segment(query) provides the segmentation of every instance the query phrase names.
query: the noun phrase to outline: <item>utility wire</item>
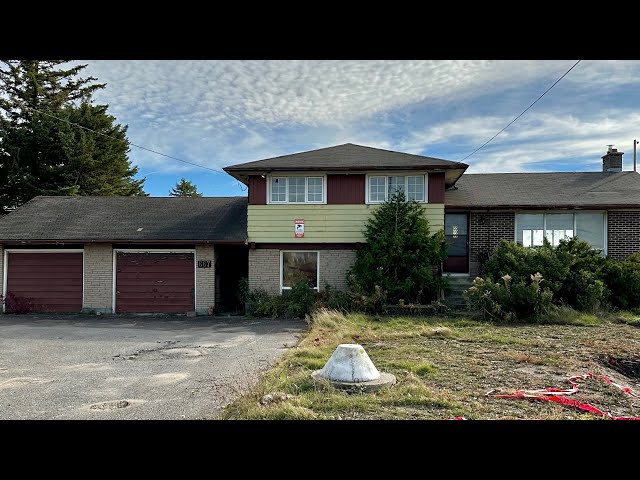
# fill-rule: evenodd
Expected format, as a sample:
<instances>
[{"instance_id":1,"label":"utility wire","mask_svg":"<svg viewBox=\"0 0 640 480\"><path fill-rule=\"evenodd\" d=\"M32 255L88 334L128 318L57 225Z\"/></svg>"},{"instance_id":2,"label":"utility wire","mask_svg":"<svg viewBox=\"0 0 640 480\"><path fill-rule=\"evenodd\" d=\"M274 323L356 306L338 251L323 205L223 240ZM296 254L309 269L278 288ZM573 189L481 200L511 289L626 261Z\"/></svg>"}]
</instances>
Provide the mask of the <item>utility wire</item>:
<instances>
[{"instance_id":1,"label":"utility wire","mask_svg":"<svg viewBox=\"0 0 640 480\"><path fill-rule=\"evenodd\" d=\"M23 106L39 113L80 128L122 142L127 143L127 141L89 128L71 121L57 117L53 115L34 108L25 104ZM218 173L225 173L225 172L185 160L150 149L143 146L128 142L128 144L143 150L163 156L172 159L191 165L208 170Z\"/></svg>"},{"instance_id":2,"label":"utility wire","mask_svg":"<svg viewBox=\"0 0 640 480\"><path fill-rule=\"evenodd\" d=\"M458 161L463 161L470 157L488 144L504 131L517 120L525 113L531 108L543 97L558 83L579 64L582 60L579 60L557 80L529 106L501 130L491 138L471 153Z\"/></svg>"}]
</instances>

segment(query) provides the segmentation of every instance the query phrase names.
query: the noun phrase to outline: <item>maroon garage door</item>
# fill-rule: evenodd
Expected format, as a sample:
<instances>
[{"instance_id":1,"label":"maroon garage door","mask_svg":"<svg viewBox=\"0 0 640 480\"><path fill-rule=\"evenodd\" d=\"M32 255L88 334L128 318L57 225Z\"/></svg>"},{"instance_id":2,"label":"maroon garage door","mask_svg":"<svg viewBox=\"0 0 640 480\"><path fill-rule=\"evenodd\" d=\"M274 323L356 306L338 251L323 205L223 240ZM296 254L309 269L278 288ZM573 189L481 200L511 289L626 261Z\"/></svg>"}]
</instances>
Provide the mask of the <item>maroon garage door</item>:
<instances>
[{"instance_id":1,"label":"maroon garage door","mask_svg":"<svg viewBox=\"0 0 640 480\"><path fill-rule=\"evenodd\" d=\"M116 313L184 313L194 310L194 293L195 289L194 258L193 253L133 253L117 252L116 269Z\"/></svg>"},{"instance_id":2,"label":"maroon garage door","mask_svg":"<svg viewBox=\"0 0 640 480\"><path fill-rule=\"evenodd\" d=\"M31 304L34 311L47 312L79 312L82 308L83 286L83 253L22 253L8 252L7 279L7 293L26 299ZM11 308L7 304L7 309Z\"/></svg>"}]
</instances>

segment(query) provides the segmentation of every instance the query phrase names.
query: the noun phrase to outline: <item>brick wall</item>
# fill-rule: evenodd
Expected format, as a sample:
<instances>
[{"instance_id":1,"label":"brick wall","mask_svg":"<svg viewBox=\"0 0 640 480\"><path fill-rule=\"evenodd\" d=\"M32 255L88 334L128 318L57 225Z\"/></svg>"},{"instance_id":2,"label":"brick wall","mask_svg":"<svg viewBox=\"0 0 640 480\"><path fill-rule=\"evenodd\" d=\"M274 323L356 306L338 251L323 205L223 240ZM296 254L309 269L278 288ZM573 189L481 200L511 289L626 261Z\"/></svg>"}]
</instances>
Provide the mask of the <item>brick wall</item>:
<instances>
[{"instance_id":1,"label":"brick wall","mask_svg":"<svg viewBox=\"0 0 640 480\"><path fill-rule=\"evenodd\" d=\"M640 251L640 211L609 211L607 214L607 252L608 256L617 260L622 261L626 259L630 254Z\"/></svg>"},{"instance_id":2,"label":"brick wall","mask_svg":"<svg viewBox=\"0 0 640 480\"><path fill-rule=\"evenodd\" d=\"M260 288L265 290L269 293L274 294L280 293L280 275L279 271L280 265L280 250L276 249L249 249L248 277L249 289L254 290Z\"/></svg>"},{"instance_id":3,"label":"brick wall","mask_svg":"<svg viewBox=\"0 0 640 480\"><path fill-rule=\"evenodd\" d=\"M272 294L280 294L280 249L249 249L249 286L250 290L261 288ZM355 261L355 250L320 250L320 289L324 288L327 283L338 290L347 288L346 274Z\"/></svg>"},{"instance_id":4,"label":"brick wall","mask_svg":"<svg viewBox=\"0 0 640 480\"><path fill-rule=\"evenodd\" d=\"M112 313L113 284L113 253L111 244L99 243L84 244L84 298L83 311L105 313Z\"/></svg>"},{"instance_id":5,"label":"brick wall","mask_svg":"<svg viewBox=\"0 0 640 480\"><path fill-rule=\"evenodd\" d=\"M335 289L346 290L347 286L347 272L355 262L356 254L356 250L320 250L320 288L323 289L327 283Z\"/></svg>"},{"instance_id":6,"label":"brick wall","mask_svg":"<svg viewBox=\"0 0 640 480\"><path fill-rule=\"evenodd\" d=\"M496 247L501 239L514 241L515 237L515 212L471 212L470 217L469 238L470 260L470 276L474 277L480 274L480 269L483 254L490 254Z\"/></svg>"},{"instance_id":7,"label":"brick wall","mask_svg":"<svg viewBox=\"0 0 640 480\"><path fill-rule=\"evenodd\" d=\"M215 308L215 259L214 246L209 244L200 244L196 246L196 262L202 260L211 260L212 264L212 268L196 268L196 311L198 315L207 315L210 307Z\"/></svg>"},{"instance_id":8,"label":"brick wall","mask_svg":"<svg viewBox=\"0 0 640 480\"><path fill-rule=\"evenodd\" d=\"M3 275L4 273L4 249L3 245L0 245L0 274ZM3 295L4 293L1 289L0 291L0 295ZM2 311L2 307L0 304L0 314ZM4 288L4 285L1 285L0 288Z\"/></svg>"}]
</instances>

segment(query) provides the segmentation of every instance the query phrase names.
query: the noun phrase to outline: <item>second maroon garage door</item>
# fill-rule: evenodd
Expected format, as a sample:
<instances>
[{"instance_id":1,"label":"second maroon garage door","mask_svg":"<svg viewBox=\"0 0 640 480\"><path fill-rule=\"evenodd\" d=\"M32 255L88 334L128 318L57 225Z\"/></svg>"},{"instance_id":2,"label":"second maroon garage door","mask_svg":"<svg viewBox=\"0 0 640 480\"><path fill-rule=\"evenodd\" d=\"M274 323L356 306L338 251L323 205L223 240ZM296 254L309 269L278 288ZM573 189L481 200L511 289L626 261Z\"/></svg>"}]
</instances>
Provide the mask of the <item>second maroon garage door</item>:
<instances>
[{"instance_id":1,"label":"second maroon garage door","mask_svg":"<svg viewBox=\"0 0 640 480\"><path fill-rule=\"evenodd\" d=\"M193 253L138 253L116 252L116 290L115 300L117 313L184 313L194 310L195 280Z\"/></svg>"}]
</instances>

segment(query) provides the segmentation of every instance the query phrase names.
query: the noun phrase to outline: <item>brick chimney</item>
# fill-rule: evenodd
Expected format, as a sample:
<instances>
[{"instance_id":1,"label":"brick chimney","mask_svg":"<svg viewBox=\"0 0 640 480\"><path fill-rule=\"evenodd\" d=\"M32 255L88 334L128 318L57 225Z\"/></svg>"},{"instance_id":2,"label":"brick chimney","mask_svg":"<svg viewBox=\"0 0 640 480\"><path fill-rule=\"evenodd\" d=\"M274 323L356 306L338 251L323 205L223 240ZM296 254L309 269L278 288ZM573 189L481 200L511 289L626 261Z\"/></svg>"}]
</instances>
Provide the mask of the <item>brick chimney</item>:
<instances>
[{"instance_id":1,"label":"brick chimney","mask_svg":"<svg viewBox=\"0 0 640 480\"><path fill-rule=\"evenodd\" d=\"M622 172L622 160L623 152L619 152L613 145L608 145L608 150L606 154L602 158L603 161L602 166L602 171L607 173L618 172Z\"/></svg>"}]
</instances>

